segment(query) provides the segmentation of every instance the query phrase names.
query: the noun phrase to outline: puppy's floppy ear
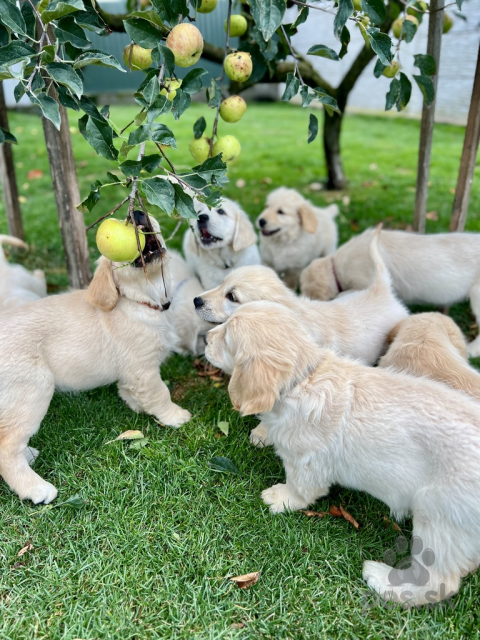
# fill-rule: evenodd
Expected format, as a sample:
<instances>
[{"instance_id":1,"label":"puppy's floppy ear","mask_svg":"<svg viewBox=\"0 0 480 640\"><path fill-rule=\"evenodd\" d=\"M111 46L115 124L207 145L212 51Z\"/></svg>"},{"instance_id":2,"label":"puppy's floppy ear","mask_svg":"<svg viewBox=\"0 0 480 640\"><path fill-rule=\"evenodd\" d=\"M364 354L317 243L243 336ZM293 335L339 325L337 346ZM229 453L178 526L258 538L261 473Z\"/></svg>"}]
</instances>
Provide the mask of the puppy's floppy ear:
<instances>
[{"instance_id":1,"label":"puppy's floppy ear","mask_svg":"<svg viewBox=\"0 0 480 640\"><path fill-rule=\"evenodd\" d=\"M104 311L110 311L116 306L119 294L113 276L112 263L103 256L98 262L98 266L96 270L92 281L87 291L87 302L91 305Z\"/></svg>"},{"instance_id":2,"label":"puppy's floppy ear","mask_svg":"<svg viewBox=\"0 0 480 640\"><path fill-rule=\"evenodd\" d=\"M300 218L301 223L304 229L308 233L313 234L317 229L318 225L318 221L312 206L307 200L298 208L298 214Z\"/></svg>"},{"instance_id":3,"label":"puppy's floppy ear","mask_svg":"<svg viewBox=\"0 0 480 640\"><path fill-rule=\"evenodd\" d=\"M241 251L252 245L256 244L257 240L256 234L250 221L246 215L237 207L236 216L236 221L234 235L232 245L235 252Z\"/></svg>"},{"instance_id":4,"label":"puppy's floppy ear","mask_svg":"<svg viewBox=\"0 0 480 640\"><path fill-rule=\"evenodd\" d=\"M387 345L391 345L394 341L397 336L402 324L402 322L396 324L388 334L387 337L386 341Z\"/></svg>"}]
</instances>

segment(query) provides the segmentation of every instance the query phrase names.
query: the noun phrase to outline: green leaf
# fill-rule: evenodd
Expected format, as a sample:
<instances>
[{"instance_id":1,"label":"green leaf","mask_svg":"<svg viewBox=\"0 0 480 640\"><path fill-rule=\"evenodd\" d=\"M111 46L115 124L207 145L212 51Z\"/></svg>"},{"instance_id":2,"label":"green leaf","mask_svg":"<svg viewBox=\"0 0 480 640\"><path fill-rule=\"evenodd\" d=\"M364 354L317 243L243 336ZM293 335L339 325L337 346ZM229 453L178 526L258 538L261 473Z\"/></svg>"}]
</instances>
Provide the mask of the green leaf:
<instances>
[{"instance_id":1,"label":"green leaf","mask_svg":"<svg viewBox=\"0 0 480 640\"><path fill-rule=\"evenodd\" d=\"M219 155L209 158L203 163L194 167L193 172L207 182L220 187L227 183L228 179L226 175L227 165L221 158L221 153ZM184 177L187 173L182 173L180 177Z\"/></svg>"},{"instance_id":2,"label":"green leaf","mask_svg":"<svg viewBox=\"0 0 480 640\"><path fill-rule=\"evenodd\" d=\"M193 129L194 133L194 137L197 139L201 138L206 128L206 121L205 119L202 115L195 123Z\"/></svg>"},{"instance_id":3,"label":"green leaf","mask_svg":"<svg viewBox=\"0 0 480 640\"><path fill-rule=\"evenodd\" d=\"M144 170L151 174L161 163L162 157L160 154L153 154L151 155L142 157L140 161L128 160L120 164L118 168L128 177L138 177L141 171Z\"/></svg>"},{"instance_id":4,"label":"green leaf","mask_svg":"<svg viewBox=\"0 0 480 640\"><path fill-rule=\"evenodd\" d=\"M90 145L94 148L98 155L100 155L110 160L117 160L118 153L113 144L113 129L108 123L97 120L86 115L78 120L79 131Z\"/></svg>"},{"instance_id":5,"label":"green leaf","mask_svg":"<svg viewBox=\"0 0 480 640\"><path fill-rule=\"evenodd\" d=\"M73 17L66 17L59 20L56 27L54 29L54 33L57 39L61 43L70 43L75 47L79 49L85 49L91 47L91 42L86 38L84 30L79 26L76 23Z\"/></svg>"},{"instance_id":6,"label":"green leaf","mask_svg":"<svg viewBox=\"0 0 480 640\"><path fill-rule=\"evenodd\" d=\"M300 90L300 95L302 99L302 107L308 107L310 104L317 96L315 92L311 91L307 85L303 85Z\"/></svg>"},{"instance_id":7,"label":"green leaf","mask_svg":"<svg viewBox=\"0 0 480 640\"><path fill-rule=\"evenodd\" d=\"M237 468L231 460L227 458L222 456L218 456L213 458L207 463L209 468L213 471L236 474L240 474Z\"/></svg>"},{"instance_id":8,"label":"green leaf","mask_svg":"<svg viewBox=\"0 0 480 640\"><path fill-rule=\"evenodd\" d=\"M182 187L178 183L173 185L175 192L175 209L179 215L183 218L190 219L196 219L197 215L193 203L193 199L183 191Z\"/></svg>"},{"instance_id":9,"label":"green leaf","mask_svg":"<svg viewBox=\"0 0 480 640\"><path fill-rule=\"evenodd\" d=\"M41 109L43 116L52 122L59 131L61 122L58 103L52 97L48 96L45 92L42 92L36 95L30 93L29 96L31 102L38 105Z\"/></svg>"},{"instance_id":10,"label":"green leaf","mask_svg":"<svg viewBox=\"0 0 480 640\"><path fill-rule=\"evenodd\" d=\"M158 116L170 109L170 103L165 96L159 95L155 100L153 104L148 107L147 114L147 122L150 123L154 121Z\"/></svg>"},{"instance_id":11,"label":"green leaf","mask_svg":"<svg viewBox=\"0 0 480 640\"><path fill-rule=\"evenodd\" d=\"M54 45L45 45L42 49L41 54L42 64L46 64L54 62L55 58L55 49Z\"/></svg>"},{"instance_id":12,"label":"green leaf","mask_svg":"<svg viewBox=\"0 0 480 640\"><path fill-rule=\"evenodd\" d=\"M344 26L340 34L341 49L338 55L341 60L346 54L348 50L348 46L350 42L351 37L348 28Z\"/></svg>"},{"instance_id":13,"label":"green leaf","mask_svg":"<svg viewBox=\"0 0 480 640\"><path fill-rule=\"evenodd\" d=\"M1 127L0 128L0 143L8 143L17 144L17 139L7 130Z\"/></svg>"},{"instance_id":14,"label":"green leaf","mask_svg":"<svg viewBox=\"0 0 480 640\"><path fill-rule=\"evenodd\" d=\"M129 448L131 450L140 450L145 447L148 443L149 439L147 438L141 438L130 443Z\"/></svg>"},{"instance_id":15,"label":"green leaf","mask_svg":"<svg viewBox=\"0 0 480 640\"><path fill-rule=\"evenodd\" d=\"M7 0L0 0L0 22L14 32L22 35L26 35L26 26L24 18L20 10L16 5L16 4Z\"/></svg>"},{"instance_id":16,"label":"green leaf","mask_svg":"<svg viewBox=\"0 0 480 640\"><path fill-rule=\"evenodd\" d=\"M161 123L153 123L142 125L137 129L130 133L128 141L128 146L134 146L147 140L151 140L160 144L170 146L176 149L176 140L171 130L165 125Z\"/></svg>"},{"instance_id":17,"label":"green leaf","mask_svg":"<svg viewBox=\"0 0 480 640\"><path fill-rule=\"evenodd\" d=\"M96 120L104 124L108 124L106 119L98 110L94 102L85 96L80 99L80 106L82 110L94 120Z\"/></svg>"},{"instance_id":18,"label":"green leaf","mask_svg":"<svg viewBox=\"0 0 480 640\"><path fill-rule=\"evenodd\" d=\"M385 20L386 16L386 10L384 0L361 0L361 7L363 12L367 14L373 24L381 24Z\"/></svg>"},{"instance_id":19,"label":"green leaf","mask_svg":"<svg viewBox=\"0 0 480 640\"><path fill-rule=\"evenodd\" d=\"M108 35L109 30L106 24L99 14L98 14L93 5L85 6L85 11L80 11L75 14L74 18L78 25L99 35ZM87 4L89 0L85 0L85 4Z\"/></svg>"},{"instance_id":20,"label":"green leaf","mask_svg":"<svg viewBox=\"0 0 480 640\"><path fill-rule=\"evenodd\" d=\"M91 190L88 196L78 205L77 204L77 209L83 213L91 212L96 205L100 199L100 189L99 189L102 185L101 181L97 181L91 186Z\"/></svg>"},{"instance_id":21,"label":"green leaf","mask_svg":"<svg viewBox=\"0 0 480 640\"><path fill-rule=\"evenodd\" d=\"M77 494L73 496L62 502L52 505L52 508L56 508L62 506L69 506L75 509L79 509L83 507L87 504L87 501L83 499L80 495Z\"/></svg>"},{"instance_id":22,"label":"green leaf","mask_svg":"<svg viewBox=\"0 0 480 640\"><path fill-rule=\"evenodd\" d=\"M176 95L173 101L173 106L172 111L175 119L178 120L185 110L189 107L191 103L191 99L189 94L183 91L183 89L176 89ZM181 86L183 87L183 82Z\"/></svg>"},{"instance_id":23,"label":"green leaf","mask_svg":"<svg viewBox=\"0 0 480 640\"><path fill-rule=\"evenodd\" d=\"M337 53L333 50L325 45L315 45L307 51L307 55L313 55L333 60L338 61L339 57Z\"/></svg>"},{"instance_id":24,"label":"green leaf","mask_svg":"<svg viewBox=\"0 0 480 640\"><path fill-rule=\"evenodd\" d=\"M410 99L411 95L412 86L410 81L406 75L401 71L399 75L400 89L399 95L396 104L397 110L400 111L404 110Z\"/></svg>"},{"instance_id":25,"label":"green leaf","mask_svg":"<svg viewBox=\"0 0 480 640\"><path fill-rule=\"evenodd\" d=\"M416 33L418 28L416 24L410 20L405 19L402 26L402 32L404 36L406 44L412 41Z\"/></svg>"},{"instance_id":26,"label":"green leaf","mask_svg":"<svg viewBox=\"0 0 480 640\"><path fill-rule=\"evenodd\" d=\"M222 94L220 85L216 81L215 79L212 79L212 82L210 90L210 96L206 98L208 102L208 106L213 108L218 107L222 100Z\"/></svg>"},{"instance_id":27,"label":"green leaf","mask_svg":"<svg viewBox=\"0 0 480 640\"><path fill-rule=\"evenodd\" d=\"M49 3L45 10L41 14L42 20L45 24L53 20L57 20L67 15L76 11L84 11L85 7L82 0L54 0L53 2Z\"/></svg>"},{"instance_id":28,"label":"green leaf","mask_svg":"<svg viewBox=\"0 0 480 640\"><path fill-rule=\"evenodd\" d=\"M175 60L173 52L160 41L157 47L161 55L161 60L165 65L165 71L168 76L173 75L175 70Z\"/></svg>"},{"instance_id":29,"label":"green leaf","mask_svg":"<svg viewBox=\"0 0 480 640\"><path fill-rule=\"evenodd\" d=\"M0 67L13 65L13 64L30 58L37 55L37 53L33 48L21 41L13 41L0 49Z\"/></svg>"},{"instance_id":30,"label":"green leaf","mask_svg":"<svg viewBox=\"0 0 480 640\"><path fill-rule=\"evenodd\" d=\"M370 43L373 50L378 56L382 63L387 66L391 63L393 56L391 49L392 49L392 42L390 38L387 34L383 33L376 27L371 27L366 30L370 38Z\"/></svg>"},{"instance_id":31,"label":"green leaf","mask_svg":"<svg viewBox=\"0 0 480 640\"><path fill-rule=\"evenodd\" d=\"M299 5L299 11L297 17L293 23L292 22L292 27L295 28L306 22L306 21L309 16L309 7L303 6L302 5L301 9Z\"/></svg>"},{"instance_id":32,"label":"green leaf","mask_svg":"<svg viewBox=\"0 0 480 640\"><path fill-rule=\"evenodd\" d=\"M121 184L122 182L122 180L116 175L111 172L107 172L107 175L110 181L117 184Z\"/></svg>"},{"instance_id":33,"label":"green leaf","mask_svg":"<svg viewBox=\"0 0 480 640\"><path fill-rule=\"evenodd\" d=\"M201 68L196 68L187 73L187 74L182 81L181 89L190 95L198 93L203 87L201 77L209 72Z\"/></svg>"},{"instance_id":34,"label":"green leaf","mask_svg":"<svg viewBox=\"0 0 480 640\"><path fill-rule=\"evenodd\" d=\"M74 69L80 69L86 66L95 65L112 68L114 68L126 74L126 71L114 56L95 49L92 49L83 53L75 59L74 66L73 64Z\"/></svg>"},{"instance_id":35,"label":"green leaf","mask_svg":"<svg viewBox=\"0 0 480 640\"><path fill-rule=\"evenodd\" d=\"M456 0L456 3L460 11L461 11L464 0Z\"/></svg>"},{"instance_id":36,"label":"green leaf","mask_svg":"<svg viewBox=\"0 0 480 640\"><path fill-rule=\"evenodd\" d=\"M312 114L310 114L308 130L308 138L307 143L310 144L317 137L319 125L318 124L318 120L316 116Z\"/></svg>"},{"instance_id":37,"label":"green leaf","mask_svg":"<svg viewBox=\"0 0 480 640\"><path fill-rule=\"evenodd\" d=\"M225 434L227 437L229 434L229 423L226 421L218 421L217 426L221 432Z\"/></svg>"},{"instance_id":38,"label":"green leaf","mask_svg":"<svg viewBox=\"0 0 480 640\"><path fill-rule=\"evenodd\" d=\"M256 25L260 30L266 42L270 40L275 32L281 24L286 8L286 4L285 0L248 0Z\"/></svg>"},{"instance_id":39,"label":"green leaf","mask_svg":"<svg viewBox=\"0 0 480 640\"><path fill-rule=\"evenodd\" d=\"M69 64L55 62L46 65L46 69L50 77L57 83L65 86L75 95L80 99L83 93L83 82L75 71Z\"/></svg>"},{"instance_id":40,"label":"green leaf","mask_svg":"<svg viewBox=\"0 0 480 640\"><path fill-rule=\"evenodd\" d=\"M162 20L172 26L176 26L179 22L179 17L181 16L185 17L189 13L186 0L152 0L152 4L160 16Z\"/></svg>"},{"instance_id":41,"label":"green leaf","mask_svg":"<svg viewBox=\"0 0 480 640\"><path fill-rule=\"evenodd\" d=\"M381 60L378 57L374 68L374 75L377 79L379 77L383 74L383 70L388 66L383 64Z\"/></svg>"},{"instance_id":42,"label":"green leaf","mask_svg":"<svg viewBox=\"0 0 480 640\"><path fill-rule=\"evenodd\" d=\"M36 16L33 9L32 5L28 2L24 2L21 8L21 13L26 25L26 32L27 36L33 40L36 39ZM1 46L8 44L9 39L0 41Z\"/></svg>"},{"instance_id":43,"label":"green leaf","mask_svg":"<svg viewBox=\"0 0 480 640\"><path fill-rule=\"evenodd\" d=\"M157 46L162 38L162 31L144 19L134 18L132 19L128 19L123 21L127 34L129 35L133 42L142 47L151 49Z\"/></svg>"},{"instance_id":44,"label":"green leaf","mask_svg":"<svg viewBox=\"0 0 480 640\"><path fill-rule=\"evenodd\" d=\"M353 0L339 0L337 13L334 20L334 34L338 39L342 40L342 30L345 26L349 17L353 14L354 9Z\"/></svg>"},{"instance_id":45,"label":"green leaf","mask_svg":"<svg viewBox=\"0 0 480 640\"><path fill-rule=\"evenodd\" d=\"M315 96L318 101L321 102L329 114L332 115L332 112L341 113L336 100L328 94L320 87L316 87L313 91L315 92Z\"/></svg>"},{"instance_id":46,"label":"green leaf","mask_svg":"<svg viewBox=\"0 0 480 640\"><path fill-rule=\"evenodd\" d=\"M168 180L157 177L145 180L139 185L149 203L153 205L157 206L169 216L171 216L175 209L175 193L174 186Z\"/></svg>"},{"instance_id":47,"label":"green leaf","mask_svg":"<svg viewBox=\"0 0 480 640\"><path fill-rule=\"evenodd\" d=\"M385 110L390 110L396 103L400 95L400 83L399 79L395 78L391 82L389 90L386 96L386 103Z\"/></svg>"},{"instance_id":48,"label":"green leaf","mask_svg":"<svg viewBox=\"0 0 480 640\"><path fill-rule=\"evenodd\" d=\"M167 28L159 15L155 10L152 9L150 10L133 11L129 14L129 18L138 18L143 19L149 22L158 27L168 33L168 26Z\"/></svg>"},{"instance_id":49,"label":"green leaf","mask_svg":"<svg viewBox=\"0 0 480 640\"><path fill-rule=\"evenodd\" d=\"M418 67L422 75L430 76L436 74L436 64L435 60L431 55L427 54L415 54L414 57L414 65Z\"/></svg>"},{"instance_id":50,"label":"green leaf","mask_svg":"<svg viewBox=\"0 0 480 640\"><path fill-rule=\"evenodd\" d=\"M286 79L286 85L284 93L281 98L282 101L289 101L297 94L300 87L300 81L293 73L289 72Z\"/></svg>"},{"instance_id":51,"label":"green leaf","mask_svg":"<svg viewBox=\"0 0 480 640\"><path fill-rule=\"evenodd\" d=\"M426 75L413 75L414 79L421 91L423 95L425 102L426 106L429 106L434 101L435 97L435 90L432 78Z\"/></svg>"}]
</instances>

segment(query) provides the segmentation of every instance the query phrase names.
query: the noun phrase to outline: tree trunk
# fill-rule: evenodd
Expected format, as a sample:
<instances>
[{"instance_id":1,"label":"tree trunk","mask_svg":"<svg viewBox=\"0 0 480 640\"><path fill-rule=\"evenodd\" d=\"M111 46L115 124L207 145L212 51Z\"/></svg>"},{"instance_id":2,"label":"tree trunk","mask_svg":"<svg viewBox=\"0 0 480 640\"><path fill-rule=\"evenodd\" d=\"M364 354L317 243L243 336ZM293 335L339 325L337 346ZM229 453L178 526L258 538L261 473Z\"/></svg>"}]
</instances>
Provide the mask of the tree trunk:
<instances>
[{"instance_id":1,"label":"tree trunk","mask_svg":"<svg viewBox=\"0 0 480 640\"><path fill-rule=\"evenodd\" d=\"M70 287L75 288L85 288L91 280L91 273L85 227L83 217L76 207L81 200L77 181L70 133L66 109L60 105L61 126L59 132L49 120L43 118L43 125L59 221L66 258ZM57 99L51 90L51 96Z\"/></svg>"},{"instance_id":2,"label":"tree trunk","mask_svg":"<svg viewBox=\"0 0 480 640\"><path fill-rule=\"evenodd\" d=\"M346 188L346 180L343 169L340 148L340 137L343 114L333 113L331 117L325 109L324 115L323 142L328 177L327 186L328 189L340 190Z\"/></svg>"}]
</instances>

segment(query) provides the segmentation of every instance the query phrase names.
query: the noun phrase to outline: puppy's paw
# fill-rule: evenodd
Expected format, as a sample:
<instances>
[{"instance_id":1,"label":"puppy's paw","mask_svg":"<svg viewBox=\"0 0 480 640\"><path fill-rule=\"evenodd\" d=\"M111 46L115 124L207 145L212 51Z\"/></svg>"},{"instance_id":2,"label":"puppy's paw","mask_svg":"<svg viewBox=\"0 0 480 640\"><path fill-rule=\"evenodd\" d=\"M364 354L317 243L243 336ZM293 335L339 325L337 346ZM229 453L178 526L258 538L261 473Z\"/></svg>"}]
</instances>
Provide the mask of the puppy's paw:
<instances>
[{"instance_id":1,"label":"puppy's paw","mask_svg":"<svg viewBox=\"0 0 480 640\"><path fill-rule=\"evenodd\" d=\"M58 492L56 488L52 484L40 479L40 480L19 493L19 497L23 500L31 500L35 504L43 503L48 504L54 500L57 496Z\"/></svg>"},{"instance_id":2,"label":"puppy's paw","mask_svg":"<svg viewBox=\"0 0 480 640\"><path fill-rule=\"evenodd\" d=\"M190 420L192 416L190 412L176 405L175 404L170 412L165 416L158 416L159 421L165 425L177 428L186 423Z\"/></svg>"},{"instance_id":3,"label":"puppy's paw","mask_svg":"<svg viewBox=\"0 0 480 640\"><path fill-rule=\"evenodd\" d=\"M24 452L28 465L32 466L36 459L39 455L39 450L35 448L28 446L27 447Z\"/></svg>"},{"instance_id":4,"label":"puppy's paw","mask_svg":"<svg viewBox=\"0 0 480 640\"><path fill-rule=\"evenodd\" d=\"M475 339L475 340L468 344L467 345L467 351L468 357L473 358L475 358L480 357L480 336Z\"/></svg>"},{"instance_id":5,"label":"puppy's paw","mask_svg":"<svg viewBox=\"0 0 480 640\"><path fill-rule=\"evenodd\" d=\"M254 447L262 448L269 445L268 438L268 430L266 426L260 423L257 427L250 432L250 442Z\"/></svg>"},{"instance_id":6,"label":"puppy's paw","mask_svg":"<svg viewBox=\"0 0 480 640\"><path fill-rule=\"evenodd\" d=\"M271 513L281 513L287 510L296 510L300 508L292 499L291 495L289 492L286 484L277 484L265 490L261 494L264 503L270 506Z\"/></svg>"}]
</instances>

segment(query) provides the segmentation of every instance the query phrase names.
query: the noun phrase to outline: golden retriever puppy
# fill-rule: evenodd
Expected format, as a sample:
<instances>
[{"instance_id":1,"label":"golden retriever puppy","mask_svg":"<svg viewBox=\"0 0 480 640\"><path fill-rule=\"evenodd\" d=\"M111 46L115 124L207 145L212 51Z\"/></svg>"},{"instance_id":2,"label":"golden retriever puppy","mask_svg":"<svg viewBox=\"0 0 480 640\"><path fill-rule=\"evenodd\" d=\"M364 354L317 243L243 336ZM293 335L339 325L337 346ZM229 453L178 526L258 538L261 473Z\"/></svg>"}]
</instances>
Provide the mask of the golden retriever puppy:
<instances>
[{"instance_id":1,"label":"golden retriever puppy","mask_svg":"<svg viewBox=\"0 0 480 640\"><path fill-rule=\"evenodd\" d=\"M457 390L462 391L480 401L480 373L468 364L466 342L459 328L451 318L440 313L431 312L416 314L401 321L392 331L389 336L391 344L387 352L379 361L380 367L404 372L416 376L424 376L443 383Z\"/></svg>"},{"instance_id":2,"label":"golden retriever puppy","mask_svg":"<svg viewBox=\"0 0 480 640\"><path fill-rule=\"evenodd\" d=\"M365 561L362 574L368 585L387 599L393 599L407 606L437 602L458 592L461 577L477 568L480 560L480 405L472 399L437 382L387 370L368 367L319 348L310 334L310 327L293 311L282 305L270 302L254 302L242 306L224 323L207 333L206 357L214 365L233 372L228 389L233 406L244 416L258 414L268 428L269 436L285 466L286 482L263 491L262 497L273 513L303 509L327 493L333 483L368 493L387 504L396 518L413 514L413 540L429 550L427 579L418 579L414 568L399 570L381 562Z\"/></svg>"},{"instance_id":3,"label":"golden retriever puppy","mask_svg":"<svg viewBox=\"0 0 480 640\"><path fill-rule=\"evenodd\" d=\"M382 230L380 240L380 249L391 276L394 289L399 298L407 304L432 304L438 306L447 306L468 298L477 321L480 327L480 233L419 234L407 232ZM331 300L344 290L364 288L370 282L373 265L369 255L369 246L375 230L369 229L340 247L334 256L313 261L301 274L301 290L304 295L319 300ZM480 335L466 347L470 356L480 356Z\"/></svg>"},{"instance_id":4,"label":"golden retriever puppy","mask_svg":"<svg viewBox=\"0 0 480 640\"><path fill-rule=\"evenodd\" d=\"M30 469L29 439L37 432L46 413L55 390L81 391L117 382L120 395L133 411L149 413L163 423L177 427L191 419L190 413L171 402L169 391L160 376L159 368L175 341L175 334L168 316L171 292L168 270L168 259L158 224L152 217L149 222L143 214L136 212L141 229L152 228L157 233L148 235L143 253L147 268L147 279L139 258L132 264L113 263L103 257L99 259L94 277L88 289L45 298L16 310L0 313L0 474L8 485L22 499L30 499L33 503L50 502L57 496L57 489Z\"/></svg>"},{"instance_id":5,"label":"golden retriever puppy","mask_svg":"<svg viewBox=\"0 0 480 640\"><path fill-rule=\"evenodd\" d=\"M293 189L282 187L270 193L266 202L266 207L255 222L261 232L260 243L260 252L262 263L273 268L290 288L296 290L299 285L300 271L316 258L333 254L337 246L338 234L334 219L338 213L338 206L333 204L325 208L315 207L299 193Z\"/></svg>"},{"instance_id":6,"label":"golden retriever puppy","mask_svg":"<svg viewBox=\"0 0 480 640\"><path fill-rule=\"evenodd\" d=\"M17 307L47 296L45 273L40 270L36 270L32 273L20 265L8 263L5 257L2 246L7 244L13 246L28 249L28 245L21 240L15 237L4 235L0 235L0 311Z\"/></svg>"},{"instance_id":7,"label":"golden retriever puppy","mask_svg":"<svg viewBox=\"0 0 480 640\"><path fill-rule=\"evenodd\" d=\"M253 226L245 212L236 203L224 197L219 207L210 209L205 204L193 199L198 216L197 220L190 221L190 229L185 233L183 241L183 251L188 265L192 273L198 277L204 289L208 289L218 286L233 269L243 265L261 264L257 243L257 239Z\"/></svg>"}]
</instances>

